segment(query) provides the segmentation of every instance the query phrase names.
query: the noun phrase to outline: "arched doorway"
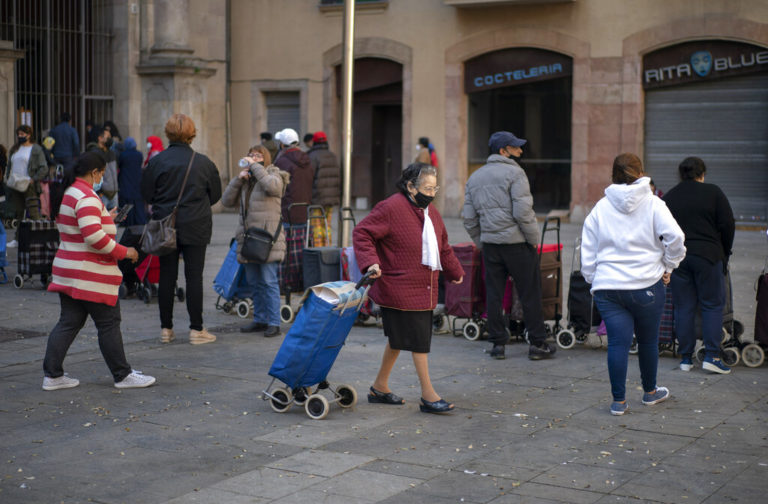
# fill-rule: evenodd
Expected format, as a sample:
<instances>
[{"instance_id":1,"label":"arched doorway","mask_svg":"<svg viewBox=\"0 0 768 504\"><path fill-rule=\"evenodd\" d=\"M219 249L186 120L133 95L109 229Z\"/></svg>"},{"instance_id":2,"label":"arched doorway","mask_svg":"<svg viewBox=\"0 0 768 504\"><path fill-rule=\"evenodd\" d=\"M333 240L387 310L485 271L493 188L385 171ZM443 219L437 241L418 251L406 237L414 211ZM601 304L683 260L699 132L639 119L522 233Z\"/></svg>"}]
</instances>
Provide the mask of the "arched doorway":
<instances>
[{"instance_id":1,"label":"arched doorway","mask_svg":"<svg viewBox=\"0 0 768 504\"><path fill-rule=\"evenodd\" d=\"M380 58L366 57L355 60L353 91L353 142L351 194L355 206L359 208L368 208L392 194L395 190L395 183L402 169L403 85L403 65L391 60ZM341 65L336 65L335 69L337 98L341 104L342 81Z\"/></svg>"}]
</instances>

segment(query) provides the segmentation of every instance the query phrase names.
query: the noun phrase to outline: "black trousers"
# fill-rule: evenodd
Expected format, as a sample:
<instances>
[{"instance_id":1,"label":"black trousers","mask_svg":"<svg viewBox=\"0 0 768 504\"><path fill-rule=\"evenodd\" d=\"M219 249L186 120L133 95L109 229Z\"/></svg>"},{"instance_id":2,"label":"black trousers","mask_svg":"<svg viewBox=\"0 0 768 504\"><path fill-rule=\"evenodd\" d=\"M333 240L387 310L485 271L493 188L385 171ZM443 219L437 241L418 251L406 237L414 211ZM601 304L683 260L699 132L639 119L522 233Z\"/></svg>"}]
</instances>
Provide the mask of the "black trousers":
<instances>
[{"instance_id":1,"label":"black trousers","mask_svg":"<svg viewBox=\"0 0 768 504\"><path fill-rule=\"evenodd\" d=\"M173 312L175 289L178 276L180 253L184 259L184 271L186 286L186 304L190 322L189 329L203 330L203 272L207 245L179 245L175 252L160 257L160 274L158 290L159 308L162 328L173 329Z\"/></svg>"},{"instance_id":2,"label":"black trousers","mask_svg":"<svg viewBox=\"0 0 768 504\"><path fill-rule=\"evenodd\" d=\"M126 360L120 327L121 321L119 302L114 306L75 299L65 294L59 293L61 313L57 324L49 335L43 366L45 377L56 378L64 375L63 362L70 346L90 315L94 322L97 329L99 347L107 365L111 372L115 382L120 382L131 373L131 368Z\"/></svg>"},{"instance_id":3,"label":"black trousers","mask_svg":"<svg viewBox=\"0 0 768 504\"><path fill-rule=\"evenodd\" d=\"M507 342L508 336L504 326L502 304L507 276L511 276L514 282L522 304L525 324L531 345L542 343L547 337L543 319L542 304L541 277L537 254L534 248L526 243L512 244L503 244L483 243L482 248L485 270L487 316L489 339L495 344L503 344Z\"/></svg>"}]
</instances>

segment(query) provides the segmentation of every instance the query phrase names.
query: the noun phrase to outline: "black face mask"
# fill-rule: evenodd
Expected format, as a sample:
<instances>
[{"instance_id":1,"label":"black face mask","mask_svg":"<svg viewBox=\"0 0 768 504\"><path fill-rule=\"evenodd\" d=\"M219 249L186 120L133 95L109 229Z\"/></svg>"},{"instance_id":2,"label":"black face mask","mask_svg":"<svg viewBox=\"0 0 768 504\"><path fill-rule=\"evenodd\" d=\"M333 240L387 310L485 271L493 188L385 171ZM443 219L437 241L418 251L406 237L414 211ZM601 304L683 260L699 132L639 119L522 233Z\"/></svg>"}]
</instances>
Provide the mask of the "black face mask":
<instances>
[{"instance_id":1,"label":"black face mask","mask_svg":"<svg viewBox=\"0 0 768 504\"><path fill-rule=\"evenodd\" d=\"M27 139L27 137L22 136L18 136L17 139L18 144L21 145L26 143Z\"/></svg>"},{"instance_id":2,"label":"black face mask","mask_svg":"<svg viewBox=\"0 0 768 504\"><path fill-rule=\"evenodd\" d=\"M418 191L414 196L414 200L419 208L426 208L433 200L435 196L429 196L424 194Z\"/></svg>"},{"instance_id":3,"label":"black face mask","mask_svg":"<svg viewBox=\"0 0 768 504\"><path fill-rule=\"evenodd\" d=\"M105 145L108 149L109 148L113 145L113 140L114 139L110 138L106 140Z\"/></svg>"}]
</instances>

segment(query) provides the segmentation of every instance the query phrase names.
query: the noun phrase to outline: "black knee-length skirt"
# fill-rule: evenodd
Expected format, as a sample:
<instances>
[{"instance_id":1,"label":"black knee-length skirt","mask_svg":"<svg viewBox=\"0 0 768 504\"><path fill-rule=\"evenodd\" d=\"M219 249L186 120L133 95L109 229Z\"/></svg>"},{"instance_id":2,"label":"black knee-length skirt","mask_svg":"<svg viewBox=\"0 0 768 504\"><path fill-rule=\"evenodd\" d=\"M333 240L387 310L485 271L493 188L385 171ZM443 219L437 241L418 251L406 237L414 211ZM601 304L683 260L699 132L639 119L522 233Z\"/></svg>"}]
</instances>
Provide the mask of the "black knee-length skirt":
<instances>
[{"instance_id":1,"label":"black knee-length skirt","mask_svg":"<svg viewBox=\"0 0 768 504\"><path fill-rule=\"evenodd\" d=\"M404 350L419 353L429 353L430 349L432 332L432 310L418 311L406 311L382 307L382 319L385 336L389 339L390 348L398 350Z\"/></svg>"}]
</instances>

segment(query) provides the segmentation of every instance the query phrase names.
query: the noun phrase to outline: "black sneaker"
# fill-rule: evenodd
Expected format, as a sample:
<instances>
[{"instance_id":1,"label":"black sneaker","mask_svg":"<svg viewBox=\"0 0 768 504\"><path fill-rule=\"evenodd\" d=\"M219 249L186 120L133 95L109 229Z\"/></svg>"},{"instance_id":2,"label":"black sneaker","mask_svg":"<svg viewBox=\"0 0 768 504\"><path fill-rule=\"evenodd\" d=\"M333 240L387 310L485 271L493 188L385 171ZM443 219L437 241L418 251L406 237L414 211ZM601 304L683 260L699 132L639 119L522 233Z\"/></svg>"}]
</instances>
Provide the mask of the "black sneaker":
<instances>
[{"instance_id":1,"label":"black sneaker","mask_svg":"<svg viewBox=\"0 0 768 504\"><path fill-rule=\"evenodd\" d=\"M495 359L501 360L505 359L505 345L503 344L495 344L490 352L490 356Z\"/></svg>"},{"instance_id":2,"label":"black sneaker","mask_svg":"<svg viewBox=\"0 0 768 504\"><path fill-rule=\"evenodd\" d=\"M263 323L252 322L247 325L240 328L240 332L246 333L255 332L259 332L264 331L268 328L268 324Z\"/></svg>"},{"instance_id":3,"label":"black sneaker","mask_svg":"<svg viewBox=\"0 0 768 504\"><path fill-rule=\"evenodd\" d=\"M529 360L537 360L548 359L554 357L556 350L555 346L546 342L543 342L537 345L532 343L529 347Z\"/></svg>"},{"instance_id":4,"label":"black sneaker","mask_svg":"<svg viewBox=\"0 0 768 504\"><path fill-rule=\"evenodd\" d=\"M266 330L264 334L264 337L272 337L277 336L281 334L279 326L269 326Z\"/></svg>"}]
</instances>

